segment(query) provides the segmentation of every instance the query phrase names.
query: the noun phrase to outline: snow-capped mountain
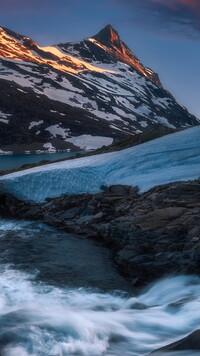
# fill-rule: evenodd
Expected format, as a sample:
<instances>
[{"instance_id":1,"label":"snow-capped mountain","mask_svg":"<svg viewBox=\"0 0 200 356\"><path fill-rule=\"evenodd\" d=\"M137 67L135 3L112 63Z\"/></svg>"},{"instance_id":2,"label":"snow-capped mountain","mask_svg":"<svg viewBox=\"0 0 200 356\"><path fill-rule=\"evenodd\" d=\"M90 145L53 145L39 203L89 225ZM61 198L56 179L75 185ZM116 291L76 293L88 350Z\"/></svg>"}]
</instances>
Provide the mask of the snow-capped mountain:
<instances>
[{"instance_id":1,"label":"snow-capped mountain","mask_svg":"<svg viewBox=\"0 0 200 356\"><path fill-rule=\"evenodd\" d=\"M92 149L110 144L115 138L122 139L143 131L150 126L163 125L171 128L184 127L200 123L195 116L191 115L186 108L176 102L173 96L163 88L158 75L148 68L144 67L139 60L121 40L117 32L110 25L101 30L97 35L80 42L59 44L51 47L41 47L28 37L20 35L8 29L0 28L0 87L1 91L0 110L0 152L9 151L23 151L66 149Z\"/></svg>"}]
</instances>

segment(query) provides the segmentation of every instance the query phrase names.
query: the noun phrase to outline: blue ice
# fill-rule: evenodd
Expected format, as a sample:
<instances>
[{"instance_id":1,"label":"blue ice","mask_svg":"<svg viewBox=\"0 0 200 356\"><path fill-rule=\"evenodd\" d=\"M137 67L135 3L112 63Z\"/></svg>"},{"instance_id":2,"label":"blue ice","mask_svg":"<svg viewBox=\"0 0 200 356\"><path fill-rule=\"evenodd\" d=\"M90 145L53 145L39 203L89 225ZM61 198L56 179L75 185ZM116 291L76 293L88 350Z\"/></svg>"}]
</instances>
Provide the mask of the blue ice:
<instances>
[{"instance_id":1,"label":"blue ice","mask_svg":"<svg viewBox=\"0 0 200 356\"><path fill-rule=\"evenodd\" d=\"M44 166L36 167L4 176L0 177L0 193L5 192L10 193L23 200L31 200L39 202L44 201L47 197L51 198L60 196L63 194L95 193L100 191L102 185L107 186L115 184L123 184L133 186L138 186L141 192L146 191L155 186L176 181L185 181L191 179L195 179L200 177L200 126L198 126L145 143L131 148L116 152L103 154L50 164Z\"/></svg>"}]
</instances>

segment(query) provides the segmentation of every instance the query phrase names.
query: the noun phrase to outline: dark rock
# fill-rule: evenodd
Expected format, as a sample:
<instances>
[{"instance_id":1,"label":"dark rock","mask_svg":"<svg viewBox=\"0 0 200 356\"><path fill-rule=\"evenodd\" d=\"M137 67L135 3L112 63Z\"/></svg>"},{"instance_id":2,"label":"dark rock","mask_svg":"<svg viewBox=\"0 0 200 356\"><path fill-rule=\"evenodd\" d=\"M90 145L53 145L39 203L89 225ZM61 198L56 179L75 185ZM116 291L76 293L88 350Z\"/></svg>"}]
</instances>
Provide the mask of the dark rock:
<instances>
[{"instance_id":1,"label":"dark rock","mask_svg":"<svg viewBox=\"0 0 200 356\"><path fill-rule=\"evenodd\" d=\"M60 218L63 219L72 219L76 217L80 214L80 209L78 208L74 208L67 210L60 214Z\"/></svg>"},{"instance_id":2,"label":"dark rock","mask_svg":"<svg viewBox=\"0 0 200 356\"><path fill-rule=\"evenodd\" d=\"M109 187L109 192L113 193L111 194L120 195L127 195L129 193L130 189L130 187L128 187L120 185L114 185Z\"/></svg>"},{"instance_id":3,"label":"dark rock","mask_svg":"<svg viewBox=\"0 0 200 356\"><path fill-rule=\"evenodd\" d=\"M169 222L167 221L172 221L184 214L185 210L184 208L174 207L169 207L161 209L156 209L156 210L147 214L141 216L137 216L134 220L134 223L144 230L154 230L160 228L164 226Z\"/></svg>"},{"instance_id":4,"label":"dark rock","mask_svg":"<svg viewBox=\"0 0 200 356\"><path fill-rule=\"evenodd\" d=\"M171 344L157 350L151 353L152 354L158 354L158 355L164 352L184 351L191 351L193 350L200 351L200 329L198 330L197 330L191 334L184 338Z\"/></svg>"}]
</instances>

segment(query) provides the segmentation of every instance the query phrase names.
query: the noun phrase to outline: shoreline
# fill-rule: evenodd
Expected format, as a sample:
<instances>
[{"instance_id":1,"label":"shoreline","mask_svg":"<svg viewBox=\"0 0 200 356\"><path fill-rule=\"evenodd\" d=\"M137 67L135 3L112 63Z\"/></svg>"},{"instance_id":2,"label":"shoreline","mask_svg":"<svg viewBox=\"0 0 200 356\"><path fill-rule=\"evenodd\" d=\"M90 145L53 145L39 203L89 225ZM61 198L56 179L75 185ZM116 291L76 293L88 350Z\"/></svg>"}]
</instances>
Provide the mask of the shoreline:
<instances>
[{"instance_id":1,"label":"shoreline","mask_svg":"<svg viewBox=\"0 0 200 356\"><path fill-rule=\"evenodd\" d=\"M112 144L108 146L104 146L98 149L85 152L81 150L74 155L64 158L53 161L43 160L37 163L30 164L26 164L16 169L12 169L4 171L0 171L0 176L3 176L12 173L27 169L45 165L51 163L55 163L73 159L92 156L97 155L104 153L108 153L113 152L120 151L124 149L133 147L141 144L170 134L175 133L179 131L185 130L188 128L171 129L164 127L158 127L155 129L151 127L147 129L142 133L134 135L129 137L128 139L117 141ZM195 127L191 126L190 128ZM8 155L3 155L6 156Z\"/></svg>"}]
</instances>

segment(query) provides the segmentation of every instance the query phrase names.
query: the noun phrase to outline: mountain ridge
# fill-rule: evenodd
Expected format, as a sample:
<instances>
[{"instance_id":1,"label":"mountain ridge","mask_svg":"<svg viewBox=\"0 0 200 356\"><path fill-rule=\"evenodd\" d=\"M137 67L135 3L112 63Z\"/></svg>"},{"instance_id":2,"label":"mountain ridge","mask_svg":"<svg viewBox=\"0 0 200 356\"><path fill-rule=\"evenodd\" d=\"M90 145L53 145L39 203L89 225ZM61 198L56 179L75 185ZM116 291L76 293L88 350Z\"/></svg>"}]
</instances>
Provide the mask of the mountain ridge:
<instances>
[{"instance_id":1,"label":"mountain ridge","mask_svg":"<svg viewBox=\"0 0 200 356\"><path fill-rule=\"evenodd\" d=\"M116 50L117 48L119 51L117 57L117 59L122 60L126 63L134 67L135 65L135 68L149 79L155 84L160 87L162 87L158 74L154 72L154 71L147 67L144 67L141 62L133 53L129 48L120 38L119 33L110 25L108 25L102 29L98 34L92 37L93 38L103 44L105 44L112 49Z\"/></svg>"}]
</instances>

